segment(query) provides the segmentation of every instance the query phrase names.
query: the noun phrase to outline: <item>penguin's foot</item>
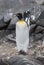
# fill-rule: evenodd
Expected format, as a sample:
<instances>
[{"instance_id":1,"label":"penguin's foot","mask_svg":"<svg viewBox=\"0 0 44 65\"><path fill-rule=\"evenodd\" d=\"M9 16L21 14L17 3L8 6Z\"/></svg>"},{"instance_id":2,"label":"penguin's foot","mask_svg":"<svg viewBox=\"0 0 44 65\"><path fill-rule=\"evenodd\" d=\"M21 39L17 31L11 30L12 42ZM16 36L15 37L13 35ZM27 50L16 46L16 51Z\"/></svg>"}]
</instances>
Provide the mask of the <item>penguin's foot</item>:
<instances>
[{"instance_id":1,"label":"penguin's foot","mask_svg":"<svg viewBox=\"0 0 44 65\"><path fill-rule=\"evenodd\" d=\"M24 55L28 55L27 54L25 51L21 50L19 52L19 56L20 54Z\"/></svg>"}]
</instances>

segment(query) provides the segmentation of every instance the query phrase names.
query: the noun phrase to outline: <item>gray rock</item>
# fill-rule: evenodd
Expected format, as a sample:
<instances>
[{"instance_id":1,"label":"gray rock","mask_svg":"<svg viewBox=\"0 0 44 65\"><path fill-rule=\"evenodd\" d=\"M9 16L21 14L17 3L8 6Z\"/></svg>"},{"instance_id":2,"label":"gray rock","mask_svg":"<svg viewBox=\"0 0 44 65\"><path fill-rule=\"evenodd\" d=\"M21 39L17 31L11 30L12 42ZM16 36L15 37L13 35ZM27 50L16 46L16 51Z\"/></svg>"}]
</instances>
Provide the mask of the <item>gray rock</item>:
<instances>
[{"instance_id":1,"label":"gray rock","mask_svg":"<svg viewBox=\"0 0 44 65\"><path fill-rule=\"evenodd\" d=\"M4 21L3 16L4 15L0 15L0 20L2 20L3 19Z\"/></svg>"},{"instance_id":2,"label":"gray rock","mask_svg":"<svg viewBox=\"0 0 44 65\"><path fill-rule=\"evenodd\" d=\"M12 17L11 13L5 13L4 18L4 22L6 22L11 19L12 19Z\"/></svg>"},{"instance_id":3,"label":"gray rock","mask_svg":"<svg viewBox=\"0 0 44 65\"><path fill-rule=\"evenodd\" d=\"M37 24L32 24L30 27L30 33L29 31L30 35L34 32L36 25Z\"/></svg>"},{"instance_id":4,"label":"gray rock","mask_svg":"<svg viewBox=\"0 0 44 65\"><path fill-rule=\"evenodd\" d=\"M43 57L41 56L42 57L37 57L37 60L39 60L43 62L44 64L44 55Z\"/></svg>"},{"instance_id":5,"label":"gray rock","mask_svg":"<svg viewBox=\"0 0 44 65\"><path fill-rule=\"evenodd\" d=\"M43 10L40 15L38 19L41 20L39 19L44 19L44 10Z\"/></svg>"},{"instance_id":6,"label":"gray rock","mask_svg":"<svg viewBox=\"0 0 44 65\"><path fill-rule=\"evenodd\" d=\"M44 27L44 19L40 19L39 21L38 19L37 25L42 26Z\"/></svg>"},{"instance_id":7,"label":"gray rock","mask_svg":"<svg viewBox=\"0 0 44 65\"><path fill-rule=\"evenodd\" d=\"M41 61L37 60L38 59L31 58L28 56L18 55L18 56L10 58L9 60L5 59L1 59L0 64L1 65L43 65Z\"/></svg>"},{"instance_id":8,"label":"gray rock","mask_svg":"<svg viewBox=\"0 0 44 65\"><path fill-rule=\"evenodd\" d=\"M7 29L10 30L15 30L15 24L13 25L14 24L10 25L9 25Z\"/></svg>"},{"instance_id":9,"label":"gray rock","mask_svg":"<svg viewBox=\"0 0 44 65\"><path fill-rule=\"evenodd\" d=\"M0 22L4 22L4 17L0 16Z\"/></svg>"},{"instance_id":10,"label":"gray rock","mask_svg":"<svg viewBox=\"0 0 44 65\"><path fill-rule=\"evenodd\" d=\"M44 0L36 0L34 1L38 4L42 4L44 1Z\"/></svg>"},{"instance_id":11,"label":"gray rock","mask_svg":"<svg viewBox=\"0 0 44 65\"><path fill-rule=\"evenodd\" d=\"M17 24L15 23L19 20L18 19L17 17L13 17L11 21L10 25Z\"/></svg>"},{"instance_id":12,"label":"gray rock","mask_svg":"<svg viewBox=\"0 0 44 65\"><path fill-rule=\"evenodd\" d=\"M34 39L35 41L40 40L42 40L43 36L40 32L39 34L35 34Z\"/></svg>"},{"instance_id":13,"label":"gray rock","mask_svg":"<svg viewBox=\"0 0 44 65\"><path fill-rule=\"evenodd\" d=\"M12 18L12 19L7 29L10 30L15 30L16 25L15 27L15 25L18 20L18 19L19 18L16 17Z\"/></svg>"},{"instance_id":14,"label":"gray rock","mask_svg":"<svg viewBox=\"0 0 44 65\"><path fill-rule=\"evenodd\" d=\"M0 30L4 29L6 27L6 23L4 23L4 17L0 19Z\"/></svg>"},{"instance_id":15,"label":"gray rock","mask_svg":"<svg viewBox=\"0 0 44 65\"><path fill-rule=\"evenodd\" d=\"M35 33L39 33L43 31L44 27L38 26L37 27L35 31Z\"/></svg>"},{"instance_id":16,"label":"gray rock","mask_svg":"<svg viewBox=\"0 0 44 65\"><path fill-rule=\"evenodd\" d=\"M9 59L10 65L43 65L42 62L39 61L39 60L32 58L31 58L28 56L18 55L20 56L17 56L13 58L11 58Z\"/></svg>"}]
</instances>

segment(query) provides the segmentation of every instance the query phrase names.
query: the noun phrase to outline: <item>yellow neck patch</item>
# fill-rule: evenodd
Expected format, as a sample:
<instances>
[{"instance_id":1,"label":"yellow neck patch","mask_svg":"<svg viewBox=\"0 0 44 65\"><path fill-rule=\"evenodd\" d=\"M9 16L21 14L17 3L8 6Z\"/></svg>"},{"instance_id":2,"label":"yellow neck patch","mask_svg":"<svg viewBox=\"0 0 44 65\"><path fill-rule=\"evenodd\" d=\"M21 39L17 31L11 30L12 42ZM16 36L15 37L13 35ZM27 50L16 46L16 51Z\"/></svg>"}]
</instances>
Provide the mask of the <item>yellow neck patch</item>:
<instances>
[{"instance_id":1,"label":"yellow neck patch","mask_svg":"<svg viewBox=\"0 0 44 65\"><path fill-rule=\"evenodd\" d=\"M23 24L24 21L23 20L19 20L18 22L19 24Z\"/></svg>"}]
</instances>

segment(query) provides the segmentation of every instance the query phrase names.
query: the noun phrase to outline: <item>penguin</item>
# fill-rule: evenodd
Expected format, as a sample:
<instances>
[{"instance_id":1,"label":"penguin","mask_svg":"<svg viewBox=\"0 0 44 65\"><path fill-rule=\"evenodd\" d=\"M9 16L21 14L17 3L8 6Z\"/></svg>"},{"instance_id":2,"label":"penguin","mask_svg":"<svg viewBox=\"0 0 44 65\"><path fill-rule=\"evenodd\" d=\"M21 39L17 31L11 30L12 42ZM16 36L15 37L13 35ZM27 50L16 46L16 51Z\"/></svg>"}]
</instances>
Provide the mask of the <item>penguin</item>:
<instances>
[{"instance_id":1,"label":"penguin","mask_svg":"<svg viewBox=\"0 0 44 65\"><path fill-rule=\"evenodd\" d=\"M18 18L19 19L16 24L16 43L19 54L27 55L27 52L29 44L29 28L28 28L26 23L23 19L22 13L17 13L16 15Z\"/></svg>"},{"instance_id":2,"label":"penguin","mask_svg":"<svg viewBox=\"0 0 44 65\"><path fill-rule=\"evenodd\" d=\"M28 9L26 12L25 10L23 17L24 15L24 20L27 24L28 27L30 24L30 19L31 13Z\"/></svg>"}]
</instances>

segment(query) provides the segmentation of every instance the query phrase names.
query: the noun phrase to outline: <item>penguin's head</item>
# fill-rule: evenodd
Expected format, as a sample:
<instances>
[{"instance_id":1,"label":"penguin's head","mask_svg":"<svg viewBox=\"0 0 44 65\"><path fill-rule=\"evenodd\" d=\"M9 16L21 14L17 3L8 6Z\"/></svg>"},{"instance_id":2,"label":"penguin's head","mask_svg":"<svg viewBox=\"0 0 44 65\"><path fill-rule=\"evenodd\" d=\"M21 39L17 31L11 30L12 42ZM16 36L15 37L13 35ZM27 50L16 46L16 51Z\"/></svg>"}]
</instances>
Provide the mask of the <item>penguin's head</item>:
<instances>
[{"instance_id":1,"label":"penguin's head","mask_svg":"<svg viewBox=\"0 0 44 65\"><path fill-rule=\"evenodd\" d=\"M25 11L24 14L24 19L25 21L26 17L30 17L30 13L31 14L29 10L27 11Z\"/></svg>"},{"instance_id":2,"label":"penguin's head","mask_svg":"<svg viewBox=\"0 0 44 65\"><path fill-rule=\"evenodd\" d=\"M23 17L22 16L22 13L17 13L16 15L20 21Z\"/></svg>"},{"instance_id":3,"label":"penguin's head","mask_svg":"<svg viewBox=\"0 0 44 65\"><path fill-rule=\"evenodd\" d=\"M24 14L27 18L30 14L30 11L25 11Z\"/></svg>"}]
</instances>

